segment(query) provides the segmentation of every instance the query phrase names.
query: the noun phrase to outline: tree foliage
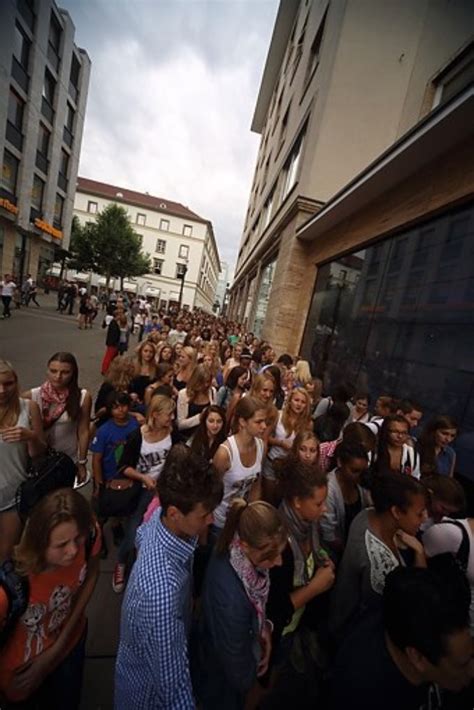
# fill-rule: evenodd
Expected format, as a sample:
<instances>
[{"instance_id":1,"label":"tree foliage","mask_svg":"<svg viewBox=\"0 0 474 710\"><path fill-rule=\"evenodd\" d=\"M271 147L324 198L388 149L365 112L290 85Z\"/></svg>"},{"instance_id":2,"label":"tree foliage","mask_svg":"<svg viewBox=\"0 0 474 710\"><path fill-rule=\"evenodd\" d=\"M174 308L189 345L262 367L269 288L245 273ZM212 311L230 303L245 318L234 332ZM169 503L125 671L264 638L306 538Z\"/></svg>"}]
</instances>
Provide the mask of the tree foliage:
<instances>
[{"instance_id":1,"label":"tree foliage","mask_svg":"<svg viewBox=\"0 0 474 710\"><path fill-rule=\"evenodd\" d=\"M78 270L87 271L91 270L106 277L107 286L111 277L121 278L122 283L125 278L141 276L151 271L151 264L149 256L142 252L140 236L134 231L126 210L119 205L111 204L104 209L98 216L96 222L81 226L76 216L73 220L70 248L72 258L69 265Z\"/></svg>"}]
</instances>

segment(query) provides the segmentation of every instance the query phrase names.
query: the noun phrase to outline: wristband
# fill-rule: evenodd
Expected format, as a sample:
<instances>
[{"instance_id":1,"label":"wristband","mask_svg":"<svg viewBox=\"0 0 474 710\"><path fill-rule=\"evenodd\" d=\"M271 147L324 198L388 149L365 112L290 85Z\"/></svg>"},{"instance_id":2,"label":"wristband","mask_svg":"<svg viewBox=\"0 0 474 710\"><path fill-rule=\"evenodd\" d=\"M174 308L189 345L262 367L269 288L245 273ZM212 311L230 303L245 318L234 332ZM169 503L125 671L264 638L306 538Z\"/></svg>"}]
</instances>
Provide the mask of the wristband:
<instances>
[{"instance_id":1,"label":"wristband","mask_svg":"<svg viewBox=\"0 0 474 710\"><path fill-rule=\"evenodd\" d=\"M88 460L87 458L83 459L80 459L77 461L78 465L86 465Z\"/></svg>"}]
</instances>

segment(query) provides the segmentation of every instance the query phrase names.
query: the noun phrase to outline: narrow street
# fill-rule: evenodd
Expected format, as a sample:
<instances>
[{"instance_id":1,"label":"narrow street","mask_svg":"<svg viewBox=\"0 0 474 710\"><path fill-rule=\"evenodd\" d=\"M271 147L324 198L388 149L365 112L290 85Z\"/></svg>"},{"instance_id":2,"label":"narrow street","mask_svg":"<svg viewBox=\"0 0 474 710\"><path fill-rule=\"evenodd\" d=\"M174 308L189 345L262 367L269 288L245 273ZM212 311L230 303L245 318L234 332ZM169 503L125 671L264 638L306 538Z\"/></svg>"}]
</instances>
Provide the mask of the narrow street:
<instances>
[{"instance_id":1,"label":"narrow street","mask_svg":"<svg viewBox=\"0 0 474 710\"><path fill-rule=\"evenodd\" d=\"M55 352L65 350L74 353L79 363L80 385L90 390L94 399L101 382L100 364L104 349L105 331L101 328L102 313L98 314L94 328L83 332L78 329L76 316L62 315L56 312L56 295L52 293L48 295L39 295L40 308L33 306L12 311L12 319L0 321L0 357L11 361L19 376L22 390L37 386L43 382L47 360ZM109 539L109 559L101 562L101 573L88 612L89 626L81 710L107 710L112 707L114 662L118 638L121 597L112 591L111 580L114 563L114 546ZM90 496L91 484L82 489L86 497Z\"/></svg>"}]
</instances>

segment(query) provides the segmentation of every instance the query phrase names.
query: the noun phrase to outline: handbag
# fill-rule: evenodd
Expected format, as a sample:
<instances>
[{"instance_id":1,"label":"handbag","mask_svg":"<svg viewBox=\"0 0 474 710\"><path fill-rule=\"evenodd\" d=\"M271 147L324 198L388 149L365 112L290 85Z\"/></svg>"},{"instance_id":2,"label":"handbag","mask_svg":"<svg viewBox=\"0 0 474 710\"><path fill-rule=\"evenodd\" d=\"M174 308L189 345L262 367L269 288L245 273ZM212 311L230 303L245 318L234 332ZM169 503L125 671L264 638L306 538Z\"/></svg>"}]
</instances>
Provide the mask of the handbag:
<instances>
[{"instance_id":1,"label":"handbag","mask_svg":"<svg viewBox=\"0 0 474 710\"><path fill-rule=\"evenodd\" d=\"M16 506L20 518L24 522L35 505L47 494L57 489L74 486L77 471L77 467L71 457L64 453L49 449L43 456L30 462L26 480L21 483L16 492Z\"/></svg>"},{"instance_id":2,"label":"handbag","mask_svg":"<svg viewBox=\"0 0 474 710\"><path fill-rule=\"evenodd\" d=\"M141 483L125 477L110 479L105 484L100 487L97 502L97 512L100 518L129 516L136 508L142 487Z\"/></svg>"}]
</instances>

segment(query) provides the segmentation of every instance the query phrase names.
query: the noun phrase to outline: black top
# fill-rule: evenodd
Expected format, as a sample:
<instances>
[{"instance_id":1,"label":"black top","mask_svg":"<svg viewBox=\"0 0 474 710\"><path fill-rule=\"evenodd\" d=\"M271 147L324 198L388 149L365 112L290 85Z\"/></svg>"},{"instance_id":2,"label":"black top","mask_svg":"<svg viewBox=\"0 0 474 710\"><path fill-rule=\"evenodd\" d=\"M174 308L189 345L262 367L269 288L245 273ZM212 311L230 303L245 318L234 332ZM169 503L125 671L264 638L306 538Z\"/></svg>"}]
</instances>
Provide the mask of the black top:
<instances>
[{"instance_id":1,"label":"black top","mask_svg":"<svg viewBox=\"0 0 474 710\"><path fill-rule=\"evenodd\" d=\"M347 541L350 526L353 520L358 514L362 509L362 504L361 499L359 493L357 501L353 503L344 503L345 513L345 537Z\"/></svg>"},{"instance_id":2,"label":"black top","mask_svg":"<svg viewBox=\"0 0 474 710\"><path fill-rule=\"evenodd\" d=\"M144 375L139 375L134 377L130 383L128 390L129 390L129 393L135 393L138 397L141 402L143 402L145 395L145 391L148 386L154 382L154 380L148 376Z\"/></svg>"},{"instance_id":3,"label":"black top","mask_svg":"<svg viewBox=\"0 0 474 710\"><path fill-rule=\"evenodd\" d=\"M118 323L114 318L110 323L107 330L106 339L106 346L118 347L120 340L120 328Z\"/></svg>"},{"instance_id":4,"label":"black top","mask_svg":"<svg viewBox=\"0 0 474 710\"><path fill-rule=\"evenodd\" d=\"M187 383L181 380L177 379L177 377L174 377L173 380L173 384L176 390L180 391L181 390L187 387Z\"/></svg>"},{"instance_id":5,"label":"black top","mask_svg":"<svg viewBox=\"0 0 474 710\"><path fill-rule=\"evenodd\" d=\"M371 613L360 620L346 637L336 657L331 674L331 710L421 710L428 697L429 685L414 686L404 677L390 656L386 646L381 613ZM436 708L436 704L430 707Z\"/></svg>"}]
</instances>

